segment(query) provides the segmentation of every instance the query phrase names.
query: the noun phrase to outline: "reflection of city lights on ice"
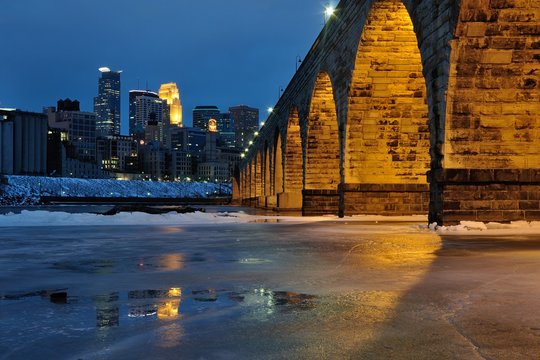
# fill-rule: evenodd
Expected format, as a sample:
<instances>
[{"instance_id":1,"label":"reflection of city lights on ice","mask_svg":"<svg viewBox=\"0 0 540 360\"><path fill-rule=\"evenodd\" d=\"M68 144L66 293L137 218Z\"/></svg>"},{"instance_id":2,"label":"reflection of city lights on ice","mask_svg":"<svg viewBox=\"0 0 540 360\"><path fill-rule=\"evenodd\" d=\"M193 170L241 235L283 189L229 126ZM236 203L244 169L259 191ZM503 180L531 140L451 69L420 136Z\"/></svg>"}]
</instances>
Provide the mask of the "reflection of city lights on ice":
<instances>
[{"instance_id":1,"label":"reflection of city lights on ice","mask_svg":"<svg viewBox=\"0 0 540 360\"><path fill-rule=\"evenodd\" d=\"M179 312L179 308L181 300L180 299L168 301L159 305L157 313L158 318L162 319L173 318L178 317ZM182 294L181 288L171 288L168 292L168 296L171 297L180 298Z\"/></svg>"},{"instance_id":2,"label":"reflection of city lights on ice","mask_svg":"<svg viewBox=\"0 0 540 360\"><path fill-rule=\"evenodd\" d=\"M170 318L174 318L178 316L179 310L180 300L174 300L176 301L171 301L163 303L164 304L159 305L157 313L158 318L163 319Z\"/></svg>"}]
</instances>

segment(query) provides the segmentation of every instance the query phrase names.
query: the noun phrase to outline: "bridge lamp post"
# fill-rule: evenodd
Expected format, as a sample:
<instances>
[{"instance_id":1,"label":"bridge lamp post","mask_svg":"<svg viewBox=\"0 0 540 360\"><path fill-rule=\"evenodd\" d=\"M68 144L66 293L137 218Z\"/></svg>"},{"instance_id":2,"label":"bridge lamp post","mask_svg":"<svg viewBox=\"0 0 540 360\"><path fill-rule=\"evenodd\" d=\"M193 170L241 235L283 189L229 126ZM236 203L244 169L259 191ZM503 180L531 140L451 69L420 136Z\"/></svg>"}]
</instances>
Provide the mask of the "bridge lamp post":
<instances>
[{"instance_id":1,"label":"bridge lamp post","mask_svg":"<svg viewBox=\"0 0 540 360\"><path fill-rule=\"evenodd\" d=\"M326 5L324 12L324 23L325 23L333 16L335 12L335 8L329 4Z\"/></svg>"}]
</instances>

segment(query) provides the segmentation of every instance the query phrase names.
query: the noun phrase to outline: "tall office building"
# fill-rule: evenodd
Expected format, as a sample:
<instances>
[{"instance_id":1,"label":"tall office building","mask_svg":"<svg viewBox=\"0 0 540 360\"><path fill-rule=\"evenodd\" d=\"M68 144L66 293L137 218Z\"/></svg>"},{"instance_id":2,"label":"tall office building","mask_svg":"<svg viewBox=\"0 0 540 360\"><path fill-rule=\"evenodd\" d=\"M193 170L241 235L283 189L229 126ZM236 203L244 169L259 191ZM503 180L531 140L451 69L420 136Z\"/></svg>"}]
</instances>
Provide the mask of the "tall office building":
<instances>
[{"instance_id":1,"label":"tall office building","mask_svg":"<svg viewBox=\"0 0 540 360\"><path fill-rule=\"evenodd\" d=\"M161 86L158 93L160 98L166 100L169 107L169 112L170 124L174 126L182 127L183 125L182 107L180 99L180 95L176 83L172 82L171 83L163 84Z\"/></svg>"},{"instance_id":2,"label":"tall office building","mask_svg":"<svg viewBox=\"0 0 540 360\"><path fill-rule=\"evenodd\" d=\"M249 107L244 105L239 105L241 106L230 107L229 112L231 113L234 124L236 135L236 144L238 148L245 148L249 145L249 141L253 139L254 134L259 128L259 109Z\"/></svg>"},{"instance_id":3,"label":"tall office building","mask_svg":"<svg viewBox=\"0 0 540 360\"><path fill-rule=\"evenodd\" d=\"M166 100L160 99L157 93L144 90L133 90L129 92L129 119L130 133L134 138L136 140L145 140L145 131L150 121L152 125L160 127L160 138L162 142L164 141L163 134L164 130L163 127L168 123L168 113Z\"/></svg>"},{"instance_id":4,"label":"tall office building","mask_svg":"<svg viewBox=\"0 0 540 360\"><path fill-rule=\"evenodd\" d=\"M220 115L220 110L215 106L196 106L193 112L193 127L203 130L207 130L208 122L211 119L218 119Z\"/></svg>"},{"instance_id":5,"label":"tall office building","mask_svg":"<svg viewBox=\"0 0 540 360\"><path fill-rule=\"evenodd\" d=\"M121 113L120 90L120 77L121 71L113 71L106 67L103 67L98 70L101 72L101 77L98 82L98 96L94 98L94 112L97 116L96 128L98 136L103 136L101 137L116 135L120 134Z\"/></svg>"},{"instance_id":6,"label":"tall office building","mask_svg":"<svg viewBox=\"0 0 540 360\"><path fill-rule=\"evenodd\" d=\"M72 156L80 161L92 162L96 162L96 141L97 121L94 113L80 111L79 101L67 99L57 101L57 108L51 107L47 110L49 126L52 129L63 130L66 134L66 140L72 145L74 152Z\"/></svg>"},{"instance_id":7,"label":"tall office building","mask_svg":"<svg viewBox=\"0 0 540 360\"><path fill-rule=\"evenodd\" d=\"M228 148L236 148L236 135L234 125L234 121L230 112L220 114L220 116L217 120L217 126L220 137L220 140L223 145Z\"/></svg>"}]
</instances>

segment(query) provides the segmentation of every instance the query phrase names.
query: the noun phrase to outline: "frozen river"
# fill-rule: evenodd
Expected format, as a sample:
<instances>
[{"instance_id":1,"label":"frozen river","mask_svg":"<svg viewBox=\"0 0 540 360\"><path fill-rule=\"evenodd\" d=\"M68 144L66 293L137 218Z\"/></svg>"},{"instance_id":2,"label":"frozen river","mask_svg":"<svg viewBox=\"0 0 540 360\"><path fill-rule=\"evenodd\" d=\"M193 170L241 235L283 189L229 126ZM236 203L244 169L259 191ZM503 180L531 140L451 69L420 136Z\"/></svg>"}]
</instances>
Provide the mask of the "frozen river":
<instances>
[{"instance_id":1,"label":"frozen river","mask_svg":"<svg viewBox=\"0 0 540 360\"><path fill-rule=\"evenodd\" d=\"M10 227L0 228L0 359L257 359L292 358L318 359L335 358L381 359L495 359L538 358L540 351L540 237L534 235L512 236L443 236L420 227L418 223L381 223L354 221L328 221L300 223L262 220L247 223L217 224L158 225Z\"/></svg>"}]
</instances>

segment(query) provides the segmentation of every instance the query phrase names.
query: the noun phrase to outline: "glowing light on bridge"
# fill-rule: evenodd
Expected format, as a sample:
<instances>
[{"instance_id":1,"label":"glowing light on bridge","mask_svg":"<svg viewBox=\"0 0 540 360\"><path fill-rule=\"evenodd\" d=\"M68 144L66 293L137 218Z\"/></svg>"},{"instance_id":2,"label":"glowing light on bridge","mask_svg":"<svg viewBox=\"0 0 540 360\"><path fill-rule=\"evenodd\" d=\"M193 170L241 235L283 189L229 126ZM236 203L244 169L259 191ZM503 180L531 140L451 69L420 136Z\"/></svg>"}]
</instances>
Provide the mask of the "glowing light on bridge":
<instances>
[{"instance_id":1,"label":"glowing light on bridge","mask_svg":"<svg viewBox=\"0 0 540 360\"><path fill-rule=\"evenodd\" d=\"M324 19L326 23L335 13L335 7L329 4L325 7L324 14Z\"/></svg>"}]
</instances>

